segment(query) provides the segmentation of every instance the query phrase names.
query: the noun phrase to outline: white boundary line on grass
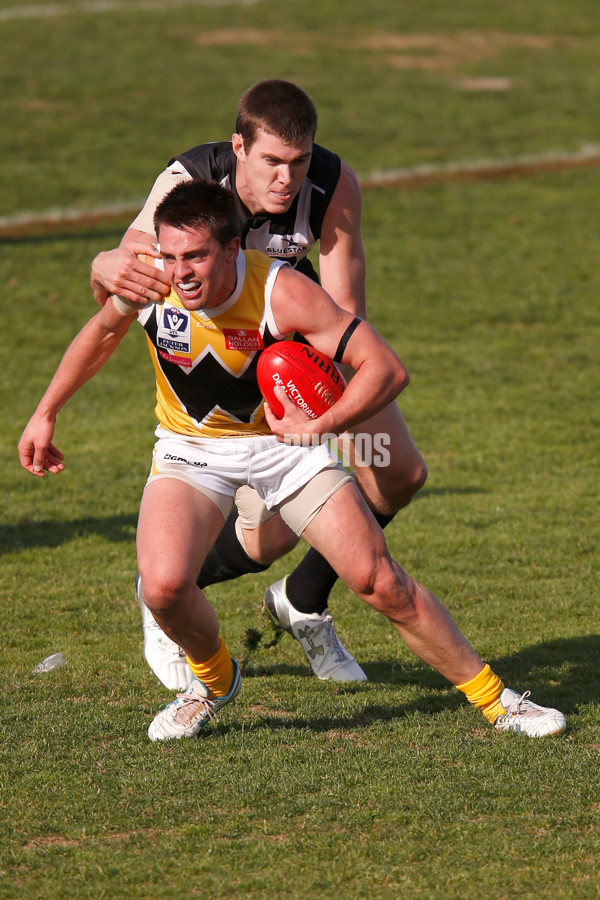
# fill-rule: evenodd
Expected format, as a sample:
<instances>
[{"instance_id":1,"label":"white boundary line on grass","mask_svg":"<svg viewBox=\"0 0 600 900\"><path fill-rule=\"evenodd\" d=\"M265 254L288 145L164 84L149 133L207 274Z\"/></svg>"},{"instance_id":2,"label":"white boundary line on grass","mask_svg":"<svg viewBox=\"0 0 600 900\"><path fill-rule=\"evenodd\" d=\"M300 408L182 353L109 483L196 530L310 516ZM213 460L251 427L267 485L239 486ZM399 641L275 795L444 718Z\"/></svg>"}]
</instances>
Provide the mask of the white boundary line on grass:
<instances>
[{"instance_id":1,"label":"white boundary line on grass","mask_svg":"<svg viewBox=\"0 0 600 900\"><path fill-rule=\"evenodd\" d=\"M455 163L418 165L414 167L376 171L361 179L363 186L383 186L387 184L403 184L429 183L437 181L450 181L461 177L478 176L494 177L513 172L568 168L572 168L589 164L600 164L600 144L584 144L575 152L548 152L540 154L530 154L507 159L485 159Z\"/></svg>"},{"instance_id":2,"label":"white boundary line on grass","mask_svg":"<svg viewBox=\"0 0 600 900\"><path fill-rule=\"evenodd\" d=\"M464 179L491 178L520 173L576 168L588 165L600 165L600 145L589 144L572 153L552 153L518 156L511 159L469 161L436 165L421 165L413 167L376 171L359 179L363 187L382 187L387 184L410 187L422 184ZM129 214L134 217L143 205L145 198L134 199L129 201L85 209L69 207L33 212L25 212L11 216L0 217L0 228L4 230L14 227L73 222L95 219L104 219Z\"/></svg>"},{"instance_id":3,"label":"white boundary line on grass","mask_svg":"<svg viewBox=\"0 0 600 900\"><path fill-rule=\"evenodd\" d=\"M31 212L24 212L12 216L0 217L0 228L5 229L11 227L50 224L64 222L76 222L80 220L95 219L104 219L129 214L135 216L144 205L145 197L124 202L105 205L88 209L71 207L50 209L45 211Z\"/></svg>"},{"instance_id":4,"label":"white boundary line on grass","mask_svg":"<svg viewBox=\"0 0 600 900\"><path fill-rule=\"evenodd\" d=\"M96 14L108 12L133 10L150 11L154 10L161 11L176 7L184 7L197 6L202 7L240 5L253 5L261 0L81 0L75 3L31 4L0 9L0 22L4 22L23 19L47 18L79 14Z\"/></svg>"}]
</instances>

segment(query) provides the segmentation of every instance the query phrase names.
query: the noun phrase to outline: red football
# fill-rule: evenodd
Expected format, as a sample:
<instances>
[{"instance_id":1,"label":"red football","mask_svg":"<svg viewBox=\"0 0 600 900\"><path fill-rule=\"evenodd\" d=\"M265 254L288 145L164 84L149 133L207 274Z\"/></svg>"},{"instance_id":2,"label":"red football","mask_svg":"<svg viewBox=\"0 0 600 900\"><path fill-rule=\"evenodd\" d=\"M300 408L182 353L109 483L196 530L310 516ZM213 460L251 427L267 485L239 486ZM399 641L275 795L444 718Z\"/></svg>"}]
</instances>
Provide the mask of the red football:
<instances>
[{"instance_id":1,"label":"red football","mask_svg":"<svg viewBox=\"0 0 600 900\"><path fill-rule=\"evenodd\" d=\"M277 418L282 418L284 409L274 390L278 386L283 387L288 395L307 416L312 419L319 417L339 399L346 386L346 382L332 360L309 345L293 341L281 341L266 348L260 355L257 367L258 384L264 398Z\"/></svg>"}]
</instances>

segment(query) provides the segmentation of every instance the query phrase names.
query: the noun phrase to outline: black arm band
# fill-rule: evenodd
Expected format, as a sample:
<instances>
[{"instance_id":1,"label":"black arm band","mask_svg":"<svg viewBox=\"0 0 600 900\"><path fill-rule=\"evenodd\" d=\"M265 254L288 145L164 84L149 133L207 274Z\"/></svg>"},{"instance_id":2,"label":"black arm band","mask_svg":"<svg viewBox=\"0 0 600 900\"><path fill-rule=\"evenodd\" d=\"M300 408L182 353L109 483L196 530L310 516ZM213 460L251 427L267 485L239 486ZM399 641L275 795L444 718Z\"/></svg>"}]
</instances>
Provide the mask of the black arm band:
<instances>
[{"instance_id":1,"label":"black arm band","mask_svg":"<svg viewBox=\"0 0 600 900\"><path fill-rule=\"evenodd\" d=\"M341 363L345 351L350 338L356 329L363 321L360 317L356 316L352 321L344 333L339 343L333 360L337 363Z\"/></svg>"}]
</instances>

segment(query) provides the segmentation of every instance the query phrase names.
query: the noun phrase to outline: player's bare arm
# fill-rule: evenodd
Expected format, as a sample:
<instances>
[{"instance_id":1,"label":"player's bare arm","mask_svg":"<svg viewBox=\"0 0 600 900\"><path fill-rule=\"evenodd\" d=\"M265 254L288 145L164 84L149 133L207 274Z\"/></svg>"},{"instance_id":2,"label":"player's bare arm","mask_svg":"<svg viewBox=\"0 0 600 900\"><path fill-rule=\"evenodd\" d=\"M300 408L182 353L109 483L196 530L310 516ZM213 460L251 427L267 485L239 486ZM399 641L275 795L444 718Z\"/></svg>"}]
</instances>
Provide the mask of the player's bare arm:
<instances>
[{"instance_id":1,"label":"player's bare arm","mask_svg":"<svg viewBox=\"0 0 600 900\"><path fill-rule=\"evenodd\" d=\"M319 266L321 285L340 307L364 318L366 313L365 287L366 273L366 262L361 233L361 216L362 204L361 191L357 176L350 167L342 163L340 178L324 218L320 240Z\"/></svg>"},{"instance_id":2,"label":"player's bare arm","mask_svg":"<svg viewBox=\"0 0 600 900\"><path fill-rule=\"evenodd\" d=\"M311 435L338 434L371 416L396 398L409 382L408 372L393 350L367 322L361 321L351 333L342 358L343 363L351 366L357 372L343 395L329 410L317 419L309 420L286 405L286 415L280 421L269 415L269 425L278 436L293 434ZM348 328L353 324L355 317L335 304L324 290L303 275L285 266L280 271L274 286L271 299L273 315L281 333L300 332L317 349L332 358L336 355L340 341Z\"/></svg>"},{"instance_id":3,"label":"player's bare arm","mask_svg":"<svg viewBox=\"0 0 600 900\"><path fill-rule=\"evenodd\" d=\"M141 307L148 301L157 302L169 293L168 283L163 273L138 258L142 256L159 256L153 222L153 215L157 205L170 190L181 180L187 180L186 176L168 169L159 174L142 209L132 224L125 233L118 248L98 254L92 263L91 276L91 286L97 303L102 307L110 294L117 294Z\"/></svg>"},{"instance_id":4,"label":"player's bare arm","mask_svg":"<svg viewBox=\"0 0 600 900\"><path fill-rule=\"evenodd\" d=\"M100 306L104 306L108 297L112 294L116 294L141 307L149 301L157 302L168 294L169 286L164 273L140 259L143 255L157 258L161 255L157 249L155 235L130 228L125 234L118 248L102 252L95 257L92 264L90 281L95 300Z\"/></svg>"},{"instance_id":5,"label":"player's bare arm","mask_svg":"<svg viewBox=\"0 0 600 900\"><path fill-rule=\"evenodd\" d=\"M64 470L63 455L52 442L58 413L68 400L89 380L95 375L110 357L124 336L135 317L135 313L126 316L119 312L112 303L108 303L87 323L68 347L51 382L26 427L18 444L19 457L22 467L36 477L43 477L46 471L53 475Z\"/></svg>"}]
</instances>

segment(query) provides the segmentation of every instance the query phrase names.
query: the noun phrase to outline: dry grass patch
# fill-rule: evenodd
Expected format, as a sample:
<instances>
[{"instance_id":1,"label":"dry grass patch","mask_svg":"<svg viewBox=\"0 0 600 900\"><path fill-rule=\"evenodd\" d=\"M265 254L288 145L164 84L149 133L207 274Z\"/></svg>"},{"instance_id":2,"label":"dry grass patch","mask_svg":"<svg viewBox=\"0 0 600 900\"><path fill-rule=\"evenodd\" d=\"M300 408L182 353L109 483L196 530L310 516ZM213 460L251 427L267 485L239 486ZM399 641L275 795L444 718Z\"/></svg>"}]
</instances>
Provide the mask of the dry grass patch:
<instances>
[{"instance_id":1,"label":"dry grass patch","mask_svg":"<svg viewBox=\"0 0 600 900\"><path fill-rule=\"evenodd\" d=\"M163 829L142 828L129 831L114 832L98 835L84 835L80 838L73 839L57 835L39 836L28 841L22 846L25 851L45 850L54 848L69 849L79 847L85 844L125 843L138 837L146 837L154 841L158 835L162 838L169 833L173 833L172 829Z\"/></svg>"},{"instance_id":2,"label":"dry grass patch","mask_svg":"<svg viewBox=\"0 0 600 900\"><path fill-rule=\"evenodd\" d=\"M355 46L378 52L385 51L392 54L387 57L388 65L400 69L442 70L451 71L466 63L470 64L494 57L508 49L517 48L535 51L548 51L561 44L571 46L582 43L574 39L542 36L533 34L510 34L494 31L489 32L458 32L452 35L421 34L411 35L396 33L374 33L363 38Z\"/></svg>"},{"instance_id":3,"label":"dry grass patch","mask_svg":"<svg viewBox=\"0 0 600 900\"><path fill-rule=\"evenodd\" d=\"M515 86L517 82L513 79L505 77L481 77L477 78L473 77L471 78L462 78L455 82L455 86L461 90L477 92L482 91L502 92L510 89Z\"/></svg>"},{"instance_id":4,"label":"dry grass patch","mask_svg":"<svg viewBox=\"0 0 600 900\"><path fill-rule=\"evenodd\" d=\"M455 34L411 34L383 32L374 32L358 39L327 35L311 35L306 37L307 45L313 48L319 45L331 48L368 50L377 53L388 52L387 62L394 68L432 70L453 70L465 63L470 64L494 57L506 50L515 48L541 52L553 49L558 46L579 47L583 43L581 39L530 34L511 34L495 31L485 32L459 32ZM265 46L276 46L285 40L285 35L277 30L223 28L197 34L194 40L197 46L208 47L244 45ZM294 52L302 52L303 47L301 34L295 39Z\"/></svg>"},{"instance_id":5,"label":"dry grass patch","mask_svg":"<svg viewBox=\"0 0 600 900\"><path fill-rule=\"evenodd\" d=\"M274 37L274 32L259 29L246 29L224 28L205 32L199 35L195 39L195 43L199 46L203 47L212 46L228 46L241 44L248 45L257 45L261 46L270 44Z\"/></svg>"}]
</instances>

